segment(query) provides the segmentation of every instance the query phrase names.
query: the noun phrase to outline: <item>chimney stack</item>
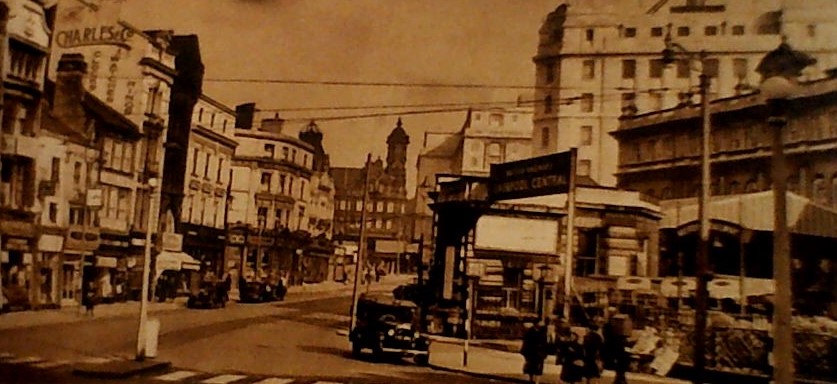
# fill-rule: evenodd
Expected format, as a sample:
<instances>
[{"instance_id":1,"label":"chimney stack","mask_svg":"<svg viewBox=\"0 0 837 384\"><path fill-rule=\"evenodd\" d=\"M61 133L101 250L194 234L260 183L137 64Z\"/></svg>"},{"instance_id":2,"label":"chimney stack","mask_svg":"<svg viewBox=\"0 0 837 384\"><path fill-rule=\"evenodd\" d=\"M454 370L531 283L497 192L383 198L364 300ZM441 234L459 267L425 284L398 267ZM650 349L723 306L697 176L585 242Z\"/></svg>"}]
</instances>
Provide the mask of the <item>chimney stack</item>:
<instances>
[{"instance_id":1,"label":"chimney stack","mask_svg":"<svg viewBox=\"0 0 837 384\"><path fill-rule=\"evenodd\" d=\"M236 106L236 115L235 128L246 129L250 129L252 128L255 111L255 103L247 103Z\"/></svg>"},{"instance_id":2,"label":"chimney stack","mask_svg":"<svg viewBox=\"0 0 837 384\"><path fill-rule=\"evenodd\" d=\"M272 118L261 119L261 124L260 131L269 132L278 134L282 133L283 126L284 124L284 120L278 117L278 113Z\"/></svg>"},{"instance_id":3,"label":"chimney stack","mask_svg":"<svg viewBox=\"0 0 837 384\"><path fill-rule=\"evenodd\" d=\"M55 90L52 107L52 114L74 128L83 129L84 118L84 111L82 106L82 102L85 92L83 85L83 79L87 70L87 65L82 54L76 53L62 54L58 63L56 77Z\"/></svg>"}]
</instances>

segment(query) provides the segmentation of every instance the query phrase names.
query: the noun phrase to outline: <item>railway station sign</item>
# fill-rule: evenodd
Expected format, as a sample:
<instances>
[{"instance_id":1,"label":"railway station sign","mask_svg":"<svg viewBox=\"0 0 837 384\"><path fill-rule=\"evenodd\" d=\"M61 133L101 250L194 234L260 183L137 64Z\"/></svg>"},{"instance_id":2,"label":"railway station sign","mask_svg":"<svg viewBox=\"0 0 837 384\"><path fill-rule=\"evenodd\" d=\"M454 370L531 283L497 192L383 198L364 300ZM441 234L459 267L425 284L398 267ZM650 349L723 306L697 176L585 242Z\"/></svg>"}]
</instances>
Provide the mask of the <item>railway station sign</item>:
<instances>
[{"instance_id":1,"label":"railway station sign","mask_svg":"<svg viewBox=\"0 0 837 384\"><path fill-rule=\"evenodd\" d=\"M496 200L514 199L554 194L567 193L570 188L570 182L573 162L575 157L575 150L563 152L511 162L496 164L491 164L489 187L489 200Z\"/></svg>"}]
</instances>

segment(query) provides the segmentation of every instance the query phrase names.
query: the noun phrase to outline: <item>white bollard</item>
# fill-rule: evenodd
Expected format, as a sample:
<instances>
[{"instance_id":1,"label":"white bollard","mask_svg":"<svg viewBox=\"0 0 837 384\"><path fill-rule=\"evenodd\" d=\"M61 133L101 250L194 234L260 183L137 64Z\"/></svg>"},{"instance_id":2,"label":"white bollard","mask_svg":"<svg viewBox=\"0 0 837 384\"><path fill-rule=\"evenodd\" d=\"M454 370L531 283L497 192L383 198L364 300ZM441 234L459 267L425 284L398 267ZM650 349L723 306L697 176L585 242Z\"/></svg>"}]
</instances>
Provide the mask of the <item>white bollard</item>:
<instances>
[{"instance_id":1,"label":"white bollard","mask_svg":"<svg viewBox=\"0 0 837 384\"><path fill-rule=\"evenodd\" d=\"M145 357L150 358L155 358L157 354L158 341L158 337L160 328L160 320L156 318L151 318L147 320L146 327L146 342Z\"/></svg>"}]
</instances>

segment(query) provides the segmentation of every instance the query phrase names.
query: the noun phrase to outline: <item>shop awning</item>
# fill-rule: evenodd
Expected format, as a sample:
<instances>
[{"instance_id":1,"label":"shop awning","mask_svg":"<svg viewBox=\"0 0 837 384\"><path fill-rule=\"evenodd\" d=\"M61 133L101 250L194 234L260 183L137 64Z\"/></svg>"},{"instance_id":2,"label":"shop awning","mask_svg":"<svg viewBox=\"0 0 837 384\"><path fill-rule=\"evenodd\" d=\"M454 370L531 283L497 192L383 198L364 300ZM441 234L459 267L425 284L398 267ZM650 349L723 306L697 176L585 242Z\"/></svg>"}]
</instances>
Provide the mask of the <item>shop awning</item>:
<instances>
[{"instance_id":1,"label":"shop awning","mask_svg":"<svg viewBox=\"0 0 837 384\"><path fill-rule=\"evenodd\" d=\"M200 270L200 262L184 252L172 251L166 251L164 250L157 255L156 262L156 267L157 271L170 270L178 271L181 270Z\"/></svg>"},{"instance_id":2,"label":"shop awning","mask_svg":"<svg viewBox=\"0 0 837 384\"><path fill-rule=\"evenodd\" d=\"M755 193L712 197L709 204L708 211L711 220L720 220L737 224L746 229L772 232L774 224L774 208L772 191L764 191ZM788 226L791 233L832 238L837 238L837 211L831 208L817 204L806 198L791 192L787 192L787 208ZM664 216L660 224L660 228L677 228L683 225L698 222L698 204L696 198L671 200L661 202Z\"/></svg>"}]
</instances>

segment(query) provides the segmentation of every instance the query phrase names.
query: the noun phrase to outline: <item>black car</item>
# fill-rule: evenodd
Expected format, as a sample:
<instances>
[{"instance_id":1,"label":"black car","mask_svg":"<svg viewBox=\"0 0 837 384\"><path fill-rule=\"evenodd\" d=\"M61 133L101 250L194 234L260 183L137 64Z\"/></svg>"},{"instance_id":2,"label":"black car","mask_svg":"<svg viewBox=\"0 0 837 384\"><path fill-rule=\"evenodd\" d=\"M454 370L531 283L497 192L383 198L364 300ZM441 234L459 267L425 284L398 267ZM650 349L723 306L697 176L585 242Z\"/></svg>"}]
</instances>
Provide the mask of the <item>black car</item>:
<instances>
[{"instance_id":1,"label":"black car","mask_svg":"<svg viewBox=\"0 0 837 384\"><path fill-rule=\"evenodd\" d=\"M204 281L200 285L196 292L191 293L187 302L187 308L212 308L225 307L227 299L226 285L222 282L213 282Z\"/></svg>"},{"instance_id":2,"label":"black car","mask_svg":"<svg viewBox=\"0 0 837 384\"><path fill-rule=\"evenodd\" d=\"M402 301L386 295L378 296L362 295L358 302L356 317L356 326L349 334L353 356L358 357L364 349L370 349L377 358L387 354L406 356L412 356L417 364L426 365L429 360L429 350L430 340L418 331L417 305L408 301Z\"/></svg>"}]
</instances>

